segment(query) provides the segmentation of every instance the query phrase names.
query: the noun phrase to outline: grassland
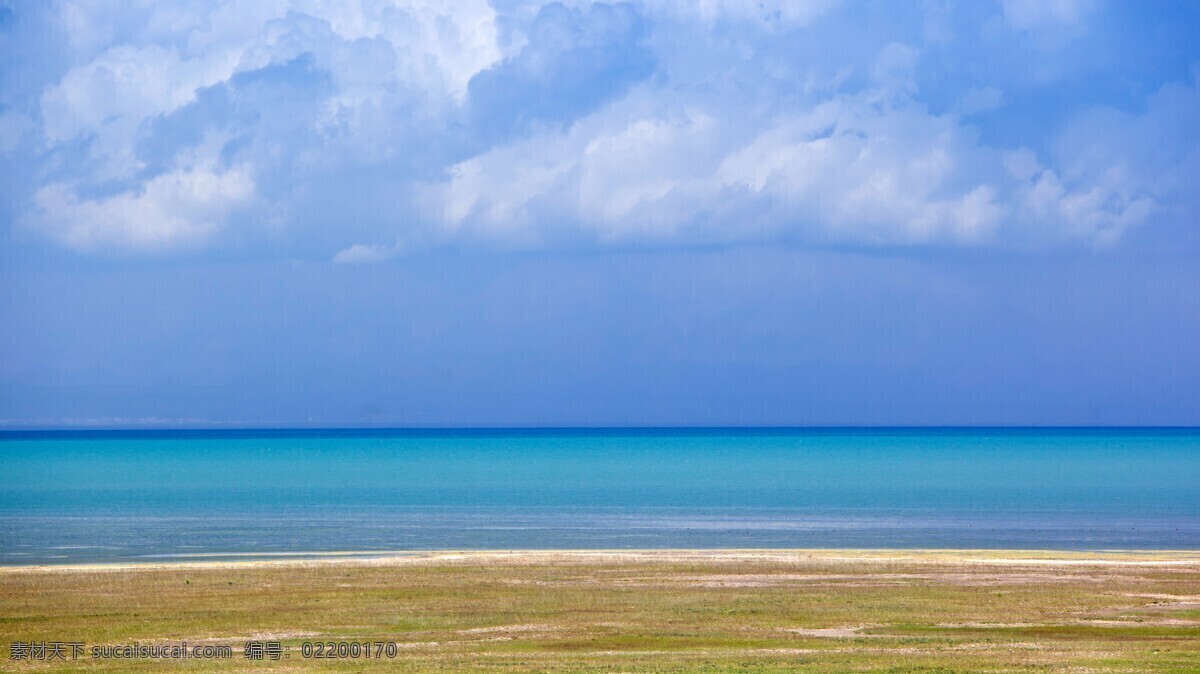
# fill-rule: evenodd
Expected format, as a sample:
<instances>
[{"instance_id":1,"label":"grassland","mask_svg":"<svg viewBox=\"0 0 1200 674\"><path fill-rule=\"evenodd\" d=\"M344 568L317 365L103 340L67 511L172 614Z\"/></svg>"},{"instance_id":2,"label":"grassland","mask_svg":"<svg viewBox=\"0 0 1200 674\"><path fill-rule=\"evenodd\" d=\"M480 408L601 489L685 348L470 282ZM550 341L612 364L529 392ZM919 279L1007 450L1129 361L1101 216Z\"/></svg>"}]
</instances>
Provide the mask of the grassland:
<instances>
[{"instance_id":1,"label":"grassland","mask_svg":"<svg viewBox=\"0 0 1200 674\"><path fill-rule=\"evenodd\" d=\"M1056 553L765 551L647 553L446 553L378 559L192 564L128 567L31 567L0 570L0 669L7 671L318 671L843 672L1139 672L1200 671L1200 553L1084 554ZM227 660L83 660L66 664L10 660L11 641L82 641L88 645L142 643L229 644L235 655ZM395 660L315 660L302 657L303 641L396 642ZM289 647L289 658L249 662L241 652L247 640L277 640Z\"/></svg>"}]
</instances>

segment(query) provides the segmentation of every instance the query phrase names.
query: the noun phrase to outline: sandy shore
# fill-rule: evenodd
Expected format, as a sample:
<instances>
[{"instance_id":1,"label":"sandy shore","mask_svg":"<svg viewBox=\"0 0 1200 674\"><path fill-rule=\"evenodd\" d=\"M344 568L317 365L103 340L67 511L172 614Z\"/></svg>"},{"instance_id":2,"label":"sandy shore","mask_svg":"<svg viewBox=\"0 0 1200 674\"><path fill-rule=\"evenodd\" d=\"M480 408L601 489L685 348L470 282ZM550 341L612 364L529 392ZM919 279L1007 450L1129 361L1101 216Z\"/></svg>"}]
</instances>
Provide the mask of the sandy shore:
<instances>
[{"instance_id":1,"label":"sandy shore","mask_svg":"<svg viewBox=\"0 0 1200 674\"><path fill-rule=\"evenodd\" d=\"M372 551L340 551L248 554L236 553L211 553L177 561L145 561L104 563L19 565L0 567L0 574L9 574L99 571L285 568L433 566L451 564L488 565L587 563L734 563L757 562L854 564L936 563L956 565L1129 566L1200 567L1200 550L1104 551L1006 550L814 549L647 550L604 550Z\"/></svg>"}]
</instances>

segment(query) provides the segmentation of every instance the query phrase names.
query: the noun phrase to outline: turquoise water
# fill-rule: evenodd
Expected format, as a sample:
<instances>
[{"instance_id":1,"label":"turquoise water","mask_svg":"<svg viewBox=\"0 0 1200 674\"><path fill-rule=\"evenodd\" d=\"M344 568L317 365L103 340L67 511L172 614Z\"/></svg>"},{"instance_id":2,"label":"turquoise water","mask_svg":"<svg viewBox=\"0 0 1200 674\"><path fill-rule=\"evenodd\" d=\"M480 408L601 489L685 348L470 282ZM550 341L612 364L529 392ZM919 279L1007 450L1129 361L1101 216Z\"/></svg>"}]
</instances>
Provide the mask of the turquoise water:
<instances>
[{"instance_id":1,"label":"turquoise water","mask_svg":"<svg viewBox=\"0 0 1200 674\"><path fill-rule=\"evenodd\" d=\"M1200 431L1195 429L1019 430L834 430L698 430L53 432L0 434L0 563L104 561L349 550L374 551L456 548L883 547L1114 549L1200 548Z\"/></svg>"}]
</instances>

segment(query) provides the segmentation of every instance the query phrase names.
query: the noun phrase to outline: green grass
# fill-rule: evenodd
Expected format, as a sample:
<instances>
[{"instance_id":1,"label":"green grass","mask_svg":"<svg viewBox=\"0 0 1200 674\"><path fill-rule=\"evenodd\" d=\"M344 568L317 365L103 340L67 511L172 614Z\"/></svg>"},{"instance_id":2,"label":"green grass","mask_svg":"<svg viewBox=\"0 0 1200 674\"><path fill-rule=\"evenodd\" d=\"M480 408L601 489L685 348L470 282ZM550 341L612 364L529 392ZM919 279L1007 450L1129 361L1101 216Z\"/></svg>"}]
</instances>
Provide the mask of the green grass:
<instances>
[{"instance_id":1,"label":"green grass","mask_svg":"<svg viewBox=\"0 0 1200 674\"><path fill-rule=\"evenodd\" d=\"M0 570L0 670L25 671L269 671L359 671L812 672L1163 672L1200 670L1200 561L1174 566L967 563L962 553L898 554L891 558L808 552L765 558L727 553L681 560L668 555L615 558L553 555L437 557L381 564L355 562L102 569ZM89 661L66 667L9 660L10 641L82 641L88 644L207 642L233 645L236 657L226 661ZM304 660L299 647L305 641L396 641L400 656L394 660ZM241 656L242 643L255 635L289 644L292 658L278 662L249 662ZM1001 553L970 556L1000 560ZM1009 553L1028 561L1032 553Z\"/></svg>"}]
</instances>

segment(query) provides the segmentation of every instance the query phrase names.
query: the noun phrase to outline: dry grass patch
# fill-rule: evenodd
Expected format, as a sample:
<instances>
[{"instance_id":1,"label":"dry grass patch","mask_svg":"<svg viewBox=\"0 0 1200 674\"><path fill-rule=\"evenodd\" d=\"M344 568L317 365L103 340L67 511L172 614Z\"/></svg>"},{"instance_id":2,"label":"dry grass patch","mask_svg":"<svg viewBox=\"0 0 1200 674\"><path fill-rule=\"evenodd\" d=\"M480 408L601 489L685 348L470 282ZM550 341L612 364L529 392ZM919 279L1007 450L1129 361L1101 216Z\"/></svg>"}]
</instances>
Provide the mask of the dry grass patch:
<instances>
[{"instance_id":1,"label":"dry grass patch","mask_svg":"<svg viewBox=\"0 0 1200 674\"><path fill-rule=\"evenodd\" d=\"M446 553L365 560L340 560L0 570L0 641L6 647L0 670L51 671L48 667L8 660L9 641L64 640L101 644L180 642L230 644L236 657L225 661L98 661L85 664L98 671L312 671L638 671L877 671L881 672L1022 671L1200 671L1200 555L1182 553L1057 554L1053 553L828 551ZM395 642L394 660L303 659L301 644L317 641ZM292 656L278 662L249 662L241 656L242 643L251 638L282 641Z\"/></svg>"}]
</instances>

